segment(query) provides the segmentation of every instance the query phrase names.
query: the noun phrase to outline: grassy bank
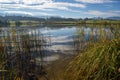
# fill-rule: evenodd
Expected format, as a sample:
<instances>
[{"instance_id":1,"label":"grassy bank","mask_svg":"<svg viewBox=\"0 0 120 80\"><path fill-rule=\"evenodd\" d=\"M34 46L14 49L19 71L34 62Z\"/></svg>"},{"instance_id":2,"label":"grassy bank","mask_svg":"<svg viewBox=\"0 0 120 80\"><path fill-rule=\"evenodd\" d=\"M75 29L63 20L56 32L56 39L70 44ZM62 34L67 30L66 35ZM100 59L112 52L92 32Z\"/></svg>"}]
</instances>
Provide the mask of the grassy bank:
<instances>
[{"instance_id":1,"label":"grassy bank","mask_svg":"<svg viewBox=\"0 0 120 80\"><path fill-rule=\"evenodd\" d=\"M81 25L111 25L115 24L113 25L119 24L120 26L120 20L77 20L73 21L69 20L65 21L66 20L57 21L53 20L53 21L48 20L44 21L38 21L30 20L26 20L12 21L13 20L6 22L5 21L2 23L0 23L0 27L1 27L5 26L3 27L10 26L35 26L44 25L48 25L55 26L53 25L60 26L71 26L78 25L76 26Z\"/></svg>"},{"instance_id":2,"label":"grassy bank","mask_svg":"<svg viewBox=\"0 0 120 80\"><path fill-rule=\"evenodd\" d=\"M52 80L120 80L120 46L120 40L119 35L120 37L119 29L119 25L113 26L111 28L111 34L110 32L109 36L112 35L112 36L109 40L105 37L106 35L106 34L103 28L105 27L102 25L98 27L100 32L99 37L100 37L97 42L92 41L92 40L93 37L91 35L90 40L87 44L87 48L85 48L80 52L78 54L71 58L72 57L64 57L57 61L52 64L48 71L48 77ZM81 29L82 32L78 31L80 32L78 33L83 35L80 35L84 37L84 30ZM84 44L82 40L82 42L82 47ZM83 40L85 40L81 38L81 37L79 38ZM86 42L85 43L86 45Z\"/></svg>"},{"instance_id":3,"label":"grassy bank","mask_svg":"<svg viewBox=\"0 0 120 80\"><path fill-rule=\"evenodd\" d=\"M69 65L69 66L66 71L64 76L64 80L119 80L120 78L120 61L119 63L120 59L120 39L114 39L111 41L107 41L107 40L101 43L102 42L92 45L94 46L88 49L84 52L78 55Z\"/></svg>"},{"instance_id":4,"label":"grassy bank","mask_svg":"<svg viewBox=\"0 0 120 80\"><path fill-rule=\"evenodd\" d=\"M112 27L111 31L112 33L108 36L113 35L112 39L110 39L108 40L105 36L106 33L105 32L103 29L104 27L102 25L99 27L100 33L100 37L98 41L99 42L93 43L95 42L88 44L88 47L81 52L81 53L76 56L74 60L72 60L68 66L66 68L63 78L63 80L120 80L120 61L119 63L120 59L120 40L119 35L120 37L119 29L119 25L113 26Z\"/></svg>"},{"instance_id":5,"label":"grassy bank","mask_svg":"<svg viewBox=\"0 0 120 80\"><path fill-rule=\"evenodd\" d=\"M103 24L104 25L116 24L120 24L120 23L119 19L118 21L114 20L77 20L79 21L75 20L77 21L49 21L45 22L46 24L53 25L53 24L56 25L76 25L87 24L91 25L89 24L99 25Z\"/></svg>"},{"instance_id":6,"label":"grassy bank","mask_svg":"<svg viewBox=\"0 0 120 80\"><path fill-rule=\"evenodd\" d=\"M58 60L52 63L47 69L47 77L51 80L119 80L120 76L120 46L120 39L114 39L110 41L106 40L103 42L99 42L95 44L90 45L90 47L86 49L85 49L79 54L72 56L67 56L67 55L62 57Z\"/></svg>"}]
</instances>

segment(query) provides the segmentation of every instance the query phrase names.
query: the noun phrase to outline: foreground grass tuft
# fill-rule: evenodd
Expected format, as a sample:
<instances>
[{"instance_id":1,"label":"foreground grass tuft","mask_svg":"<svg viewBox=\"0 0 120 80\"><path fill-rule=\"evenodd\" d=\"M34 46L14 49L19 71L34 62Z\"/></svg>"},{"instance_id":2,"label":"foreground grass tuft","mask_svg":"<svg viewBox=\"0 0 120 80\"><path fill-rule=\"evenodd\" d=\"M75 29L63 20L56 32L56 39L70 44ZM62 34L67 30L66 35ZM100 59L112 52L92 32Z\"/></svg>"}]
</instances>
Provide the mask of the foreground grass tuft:
<instances>
[{"instance_id":1,"label":"foreground grass tuft","mask_svg":"<svg viewBox=\"0 0 120 80\"><path fill-rule=\"evenodd\" d=\"M69 66L65 72L64 79L65 80L120 80L120 39L116 39L109 41L105 41L101 43L97 43L93 45L94 46L90 48L84 52L78 55L69 65Z\"/></svg>"}]
</instances>

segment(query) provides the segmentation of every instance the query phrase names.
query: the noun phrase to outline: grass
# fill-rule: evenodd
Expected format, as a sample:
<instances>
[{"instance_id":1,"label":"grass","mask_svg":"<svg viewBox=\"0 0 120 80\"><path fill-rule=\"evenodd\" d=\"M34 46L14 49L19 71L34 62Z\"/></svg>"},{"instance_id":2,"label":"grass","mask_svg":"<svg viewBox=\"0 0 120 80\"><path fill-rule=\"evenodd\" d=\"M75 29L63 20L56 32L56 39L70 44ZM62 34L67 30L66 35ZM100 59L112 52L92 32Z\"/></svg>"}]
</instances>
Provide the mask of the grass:
<instances>
[{"instance_id":1,"label":"grass","mask_svg":"<svg viewBox=\"0 0 120 80\"><path fill-rule=\"evenodd\" d=\"M19 29L20 28L15 28L15 26L12 27L8 29L6 28L3 29L5 30L1 30L0 43L0 80L12 80L17 77L21 77L19 76L25 77L26 80L26 76L28 72L28 71L32 71L32 69L30 69L30 65L31 65L30 61L33 60L35 60L35 63L37 63L37 61L34 59L38 58L42 61L42 59L45 54L43 54L44 48L46 47L45 44L43 45L44 42L45 43L46 38L42 35L43 34L38 31L40 30L35 29L33 33L33 29L29 29L29 30L27 28ZM41 64L38 60L38 64L39 63L37 67L41 67L39 66L42 65L42 62ZM33 72L37 73L41 70L39 68L39 71L34 70ZM32 35L28 34L28 31L32 32L31 33L31 34ZM36 33L38 32L39 34Z\"/></svg>"},{"instance_id":2,"label":"grass","mask_svg":"<svg viewBox=\"0 0 120 80\"><path fill-rule=\"evenodd\" d=\"M100 37L97 40L97 42L95 42L92 40L94 36L90 36L89 39L89 41L87 42L83 40L85 35L84 30L80 29L79 31L77 28L77 33L80 38L81 39L77 39L76 47L77 49L81 46L79 46L79 42L81 43L82 41L82 46L84 46L86 44L87 47L83 49L79 52L77 52L78 54L72 58L63 58L56 62L52 64L52 69L51 67L48 73L51 73L48 75L51 80L120 80L120 45L120 40L119 35L120 37L119 29L119 25L112 26L110 30L110 32L109 33L109 29L107 33L104 30L104 25L101 25L96 27L100 29L99 30L100 33L96 35Z\"/></svg>"},{"instance_id":3,"label":"grass","mask_svg":"<svg viewBox=\"0 0 120 80\"><path fill-rule=\"evenodd\" d=\"M93 47L88 49L84 52L80 54L70 63L68 68L65 73L65 80L118 80L119 77L120 79L120 72L118 71L120 68L120 61L119 63L120 59L120 39L114 39L111 41L107 41L100 43L93 44Z\"/></svg>"},{"instance_id":4,"label":"grass","mask_svg":"<svg viewBox=\"0 0 120 80\"><path fill-rule=\"evenodd\" d=\"M92 24L101 25L101 24L105 25L114 24L120 24L120 20L117 21L113 20L78 20L74 21L48 21L47 24L52 25L85 25L90 24L88 25Z\"/></svg>"},{"instance_id":5,"label":"grass","mask_svg":"<svg viewBox=\"0 0 120 80\"><path fill-rule=\"evenodd\" d=\"M100 37L97 43L90 42L92 43L90 44L86 45L89 46L85 49L79 54L77 56L73 61L71 61L66 70L64 74L64 76L62 80L119 80L120 78L120 61L119 63L120 59L120 40L119 35L120 37L119 29L119 25L116 25L115 27L111 29L112 34L108 34L110 35L114 35L111 38L111 40L106 38L105 39L106 34L104 30L102 29L105 27L101 26L99 27Z\"/></svg>"},{"instance_id":6,"label":"grass","mask_svg":"<svg viewBox=\"0 0 120 80\"><path fill-rule=\"evenodd\" d=\"M83 49L79 51L81 52L77 52L78 54L79 55L75 56L75 59L67 58L69 59L61 59L53 64L51 70L47 73L53 74L48 77L52 80L120 80L118 79L120 75L120 74L118 70L120 70L119 60L120 52L120 40L119 35L120 37L120 31L119 24L115 25L114 24L108 25L103 25L105 24L100 25L96 25L92 24L94 25L87 25L91 27L91 32L89 33L88 42L84 40L85 34L86 34L84 30L85 27L81 27L76 30L77 38L75 38L75 49ZM86 46L88 47L84 47L84 45ZM107 28L107 32L106 30Z\"/></svg>"}]
</instances>

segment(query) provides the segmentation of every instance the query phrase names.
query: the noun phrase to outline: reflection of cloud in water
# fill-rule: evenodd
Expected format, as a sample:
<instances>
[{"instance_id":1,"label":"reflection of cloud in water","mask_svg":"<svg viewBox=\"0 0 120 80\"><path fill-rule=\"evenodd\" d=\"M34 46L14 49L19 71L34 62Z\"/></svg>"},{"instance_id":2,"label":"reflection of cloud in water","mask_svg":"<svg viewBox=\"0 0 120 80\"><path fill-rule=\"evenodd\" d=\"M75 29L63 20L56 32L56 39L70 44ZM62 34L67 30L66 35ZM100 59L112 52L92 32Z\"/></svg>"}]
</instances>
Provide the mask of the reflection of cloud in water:
<instances>
[{"instance_id":1,"label":"reflection of cloud in water","mask_svg":"<svg viewBox=\"0 0 120 80\"><path fill-rule=\"evenodd\" d=\"M46 33L50 33L55 31L57 30L45 30L41 31L41 33L46 34Z\"/></svg>"},{"instance_id":2,"label":"reflection of cloud in water","mask_svg":"<svg viewBox=\"0 0 120 80\"><path fill-rule=\"evenodd\" d=\"M67 39L69 38L69 34L68 36L63 36L53 37L51 38L51 42L52 46L49 48L56 51L59 50L61 51L66 50L71 50L71 44L73 43L73 39L71 38L72 39Z\"/></svg>"},{"instance_id":3,"label":"reflection of cloud in water","mask_svg":"<svg viewBox=\"0 0 120 80\"><path fill-rule=\"evenodd\" d=\"M40 57L37 57L36 60L36 64L38 65L43 64L44 65L49 64L49 62L55 61L59 59L60 55L54 54L56 55L54 55L43 57L42 61Z\"/></svg>"},{"instance_id":4,"label":"reflection of cloud in water","mask_svg":"<svg viewBox=\"0 0 120 80\"><path fill-rule=\"evenodd\" d=\"M43 33L57 33L55 32L61 33L62 31L69 32L75 31L75 28L73 26L72 28L64 27L65 28L60 28L56 29L58 28L52 29L44 29L40 31Z\"/></svg>"},{"instance_id":5,"label":"reflection of cloud in water","mask_svg":"<svg viewBox=\"0 0 120 80\"><path fill-rule=\"evenodd\" d=\"M71 27L67 28L69 27L59 28L45 28L47 27L41 28L39 29L42 34L46 37L49 37L51 42L50 43L50 47L48 47L45 49L51 52L47 52L47 53L51 54L46 57L44 57L44 61L54 61L58 59L60 59L58 58L62 55L59 54L75 54L74 51L74 44L73 46L74 41L72 40L75 40L77 38L81 38L81 34L83 33L84 34L84 38L87 42L89 39L89 37L90 39L92 35L94 40L95 39L98 37L99 37L100 33L100 29L98 28L91 28L87 27L89 28L81 27L76 27L72 26L74 27ZM109 33L110 31L108 29L104 29L104 33L105 32Z\"/></svg>"},{"instance_id":6,"label":"reflection of cloud in water","mask_svg":"<svg viewBox=\"0 0 120 80\"><path fill-rule=\"evenodd\" d=\"M66 42L73 41L72 37L71 39L67 39L69 38L69 34L68 36L64 36L52 37L51 39L53 44L53 42Z\"/></svg>"},{"instance_id":7,"label":"reflection of cloud in water","mask_svg":"<svg viewBox=\"0 0 120 80\"><path fill-rule=\"evenodd\" d=\"M49 56L43 58L43 61L54 61L58 59L59 59L60 56L56 54L57 55L53 55Z\"/></svg>"},{"instance_id":8,"label":"reflection of cloud in water","mask_svg":"<svg viewBox=\"0 0 120 80\"><path fill-rule=\"evenodd\" d=\"M72 48L72 46L66 45L54 45L49 48L49 49L57 51L60 50L60 51L71 50Z\"/></svg>"}]
</instances>

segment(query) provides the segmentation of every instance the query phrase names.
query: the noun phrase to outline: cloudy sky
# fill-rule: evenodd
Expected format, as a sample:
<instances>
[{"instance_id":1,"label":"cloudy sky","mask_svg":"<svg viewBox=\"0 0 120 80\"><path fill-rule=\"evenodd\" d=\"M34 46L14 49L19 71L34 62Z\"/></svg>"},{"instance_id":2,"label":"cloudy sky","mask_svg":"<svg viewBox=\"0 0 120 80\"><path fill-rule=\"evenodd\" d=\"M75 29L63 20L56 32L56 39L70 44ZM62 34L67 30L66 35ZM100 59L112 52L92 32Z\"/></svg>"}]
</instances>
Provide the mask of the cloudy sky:
<instances>
[{"instance_id":1,"label":"cloudy sky","mask_svg":"<svg viewBox=\"0 0 120 80\"><path fill-rule=\"evenodd\" d=\"M0 14L4 15L5 14L22 14L34 16L58 16L67 17L78 18L82 17L80 18L91 17L105 17L116 16L120 16L120 0L0 0Z\"/></svg>"}]
</instances>

